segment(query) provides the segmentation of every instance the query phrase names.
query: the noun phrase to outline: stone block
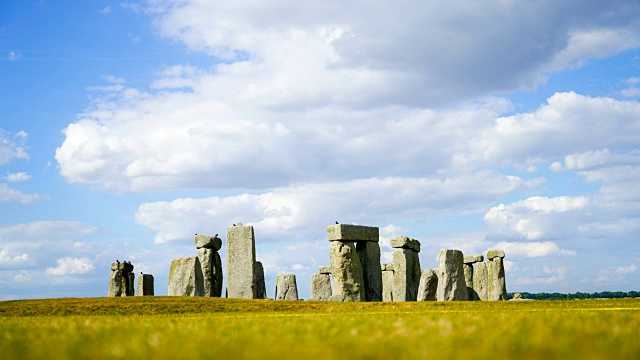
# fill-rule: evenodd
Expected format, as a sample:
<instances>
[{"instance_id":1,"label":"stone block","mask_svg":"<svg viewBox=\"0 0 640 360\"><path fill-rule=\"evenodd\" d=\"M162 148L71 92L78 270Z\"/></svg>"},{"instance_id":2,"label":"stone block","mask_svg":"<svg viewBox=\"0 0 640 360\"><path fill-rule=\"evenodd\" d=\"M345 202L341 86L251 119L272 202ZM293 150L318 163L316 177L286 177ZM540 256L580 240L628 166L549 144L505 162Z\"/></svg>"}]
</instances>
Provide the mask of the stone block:
<instances>
[{"instance_id":1,"label":"stone block","mask_svg":"<svg viewBox=\"0 0 640 360\"><path fill-rule=\"evenodd\" d=\"M474 292L478 298L473 300L488 301L488 272L486 264L483 262L478 262L474 270L473 281L473 286Z\"/></svg>"},{"instance_id":2,"label":"stone block","mask_svg":"<svg viewBox=\"0 0 640 360\"><path fill-rule=\"evenodd\" d=\"M332 294L330 275L323 273L313 274L312 273L311 277L310 300L315 301L327 301L331 298Z\"/></svg>"},{"instance_id":3,"label":"stone block","mask_svg":"<svg viewBox=\"0 0 640 360\"><path fill-rule=\"evenodd\" d=\"M222 245L222 241L219 237L206 235L196 234L194 238L195 245L197 249L206 248L212 249L214 251L220 250Z\"/></svg>"},{"instance_id":4,"label":"stone block","mask_svg":"<svg viewBox=\"0 0 640 360\"><path fill-rule=\"evenodd\" d=\"M505 255L504 251L500 250L489 250L487 253L487 259L490 260L494 259L496 257L504 258L505 256Z\"/></svg>"},{"instance_id":5,"label":"stone block","mask_svg":"<svg viewBox=\"0 0 640 360\"><path fill-rule=\"evenodd\" d=\"M134 268L134 266L129 262L117 262L119 261L111 263L111 270L113 271L117 270L121 270L125 272L132 272Z\"/></svg>"},{"instance_id":6,"label":"stone block","mask_svg":"<svg viewBox=\"0 0 640 360\"><path fill-rule=\"evenodd\" d=\"M373 302L374 301L382 301L382 276L380 258L380 248L378 242L368 241L364 241L360 242L356 242L356 251L360 259L363 270L363 276L365 292L365 301Z\"/></svg>"},{"instance_id":7,"label":"stone block","mask_svg":"<svg viewBox=\"0 0 640 360\"><path fill-rule=\"evenodd\" d=\"M471 264L484 261L484 256L480 254L481 255L474 255L464 256L463 261L466 264Z\"/></svg>"},{"instance_id":8,"label":"stone block","mask_svg":"<svg viewBox=\"0 0 640 360\"><path fill-rule=\"evenodd\" d=\"M125 284L124 287L126 290L124 294L121 296L134 296L135 294L135 274L132 272L126 272L126 274L123 270L123 279L125 280Z\"/></svg>"},{"instance_id":9,"label":"stone block","mask_svg":"<svg viewBox=\"0 0 640 360\"><path fill-rule=\"evenodd\" d=\"M318 274L326 274L330 275L331 273L331 266L319 266L318 269Z\"/></svg>"},{"instance_id":10,"label":"stone block","mask_svg":"<svg viewBox=\"0 0 640 360\"><path fill-rule=\"evenodd\" d=\"M255 277L256 285L255 283L256 293L256 299L266 299L267 297L264 270L262 263L260 261L256 261L255 268Z\"/></svg>"},{"instance_id":11,"label":"stone block","mask_svg":"<svg viewBox=\"0 0 640 360\"><path fill-rule=\"evenodd\" d=\"M189 257L177 258L172 261L169 275L168 296L204 296L204 283L201 264L197 256L193 257Z\"/></svg>"},{"instance_id":12,"label":"stone block","mask_svg":"<svg viewBox=\"0 0 640 360\"><path fill-rule=\"evenodd\" d=\"M502 301L507 300L507 295L505 275L503 260L503 257L496 256L488 262L488 300L498 301Z\"/></svg>"},{"instance_id":13,"label":"stone block","mask_svg":"<svg viewBox=\"0 0 640 360\"><path fill-rule=\"evenodd\" d=\"M476 292L473 287L474 270L473 263L464 263L463 265L465 281L466 289L467 287L468 299L469 301L473 301L480 300Z\"/></svg>"},{"instance_id":14,"label":"stone block","mask_svg":"<svg viewBox=\"0 0 640 360\"><path fill-rule=\"evenodd\" d=\"M296 278L294 274L279 274L276 281L276 295L275 300L298 300L298 296Z\"/></svg>"},{"instance_id":15,"label":"stone block","mask_svg":"<svg viewBox=\"0 0 640 360\"><path fill-rule=\"evenodd\" d=\"M416 251L406 248L397 248L393 254L394 277L393 292L393 302L413 301L417 301L417 295L421 273L419 257Z\"/></svg>"},{"instance_id":16,"label":"stone block","mask_svg":"<svg viewBox=\"0 0 640 360\"><path fill-rule=\"evenodd\" d=\"M439 267L440 277L438 282L437 299L439 301L468 300L468 293L464 277L463 260L463 255L461 251L457 250L441 250L439 254Z\"/></svg>"},{"instance_id":17,"label":"stone block","mask_svg":"<svg viewBox=\"0 0 640 360\"><path fill-rule=\"evenodd\" d=\"M255 263L256 263L254 230L252 226L246 226L239 225L229 227L227 231L226 256L227 274L227 290L229 298L239 298L252 299L256 298Z\"/></svg>"},{"instance_id":18,"label":"stone block","mask_svg":"<svg viewBox=\"0 0 640 360\"><path fill-rule=\"evenodd\" d=\"M121 270L115 270L111 272L108 287L108 297L118 297L122 296L123 290L123 279Z\"/></svg>"},{"instance_id":19,"label":"stone block","mask_svg":"<svg viewBox=\"0 0 640 360\"><path fill-rule=\"evenodd\" d=\"M393 292L394 276L394 272L390 270L382 271L382 281L383 285L382 290L382 302L393 302Z\"/></svg>"},{"instance_id":20,"label":"stone block","mask_svg":"<svg viewBox=\"0 0 640 360\"><path fill-rule=\"evenodd\" d=\"M379 242L379 227L374 227L357 225L343 224L337 224L327 227L328 241L342 241L346 242L357 241L370 241Z\"/></svg>"},{"instance_id":21,"label":"stone block","mask_svg":"<svg viewBox=\"0 0 640 360\"><path fill-rule=\"evenodd\" d=\"M331 273L333 277L333 287L334 296L342 297L343 301L365 301L365 293L363 273L363 269L360 260L353 242L332 241L330 251Z\"/></svg>"},{"instance_id":22,"label":"stone block","mask_svg":"<svg viewBox=\"0 0 640 360\"><path fill-rule=\"evenodd\" d=\"M436 301L437 290L438 282L438 277L435 271L431 269L426 269L421 272L420 283L419 282L417 301Z\"/></svg>"},{"instance_id":23,"label":"stone block","mask_svg":"<svg viewBox=\"0 0 640 360\"><path fill-rule=\"evenodd\" d=\"M203 296L208 297L214 297L214 278L213 273L214 259L214 255L215 251L210 248L202 247L197 249L199 261L202 268L203 280Z\"/></svg>"},{"instance_id":24,"label":"stone block","mask_svg":"<svg viewBox=\"0 0 640 360\"><path fill-rule=\"evenodd\" d=\"M412 239L406 236L399 236L397 237L392 239L391 242L391 246L394 248L401 248L410 249L417 252L420 252L420 243L418 240Z\"/></svg>"},{"instance_id":25,"label":"stone block","mask_svg":"<svg viewBox=\"0 0 640 360\"><path fill-rule=\"evenodd\" d=\"M154 296L154 277L150 274L143 274L141 273L138 279L136 294L138 296Z\"/></svg>"},{"instance_id":26,"label":"stone block","mask_svg":"<svg viewBox=\"0 0 640 360\"><path fill-rule=\"evenodd\" d=\"M384 271L394 271L394 269L393 264L381 264L381 270Z\"/></svg>"},{"instance_id":27,"label":"stone block","mask_svg":"<svg viewBox=\"0 0 640 360\"><path fill-rule=\"evenodd\" d=\"M223 279L223 274L221 257L216 250L213 255L214 257L214 261L212 270L213 274L213 297L222 297Z\"/></svg>"}]
</instances>

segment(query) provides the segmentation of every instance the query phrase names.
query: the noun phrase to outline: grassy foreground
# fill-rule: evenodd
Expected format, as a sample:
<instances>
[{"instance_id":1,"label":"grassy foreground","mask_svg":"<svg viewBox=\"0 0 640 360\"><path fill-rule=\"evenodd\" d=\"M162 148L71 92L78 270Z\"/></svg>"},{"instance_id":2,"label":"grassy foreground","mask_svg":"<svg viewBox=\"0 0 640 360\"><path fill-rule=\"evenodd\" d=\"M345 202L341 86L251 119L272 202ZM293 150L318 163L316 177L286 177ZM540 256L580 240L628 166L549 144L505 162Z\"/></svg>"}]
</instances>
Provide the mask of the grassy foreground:
<instances>
[{"instance_id":1,"label":"grassy foreground","mask_svg":"<svg viewBox=\"0 0 640 360\"><path fill-rule=\"evenodd\" d=\"M0 302L0 356L4 359L64 359L75 358L108 359L120 358L135 359L217 358L306 359L328 358L445 359L640 359L640 299L560 301L482 302L342 303L296 301L247 300L183 297L128 297L117 298L57 299L6 301Z\"/></svg>"}]
</instances>

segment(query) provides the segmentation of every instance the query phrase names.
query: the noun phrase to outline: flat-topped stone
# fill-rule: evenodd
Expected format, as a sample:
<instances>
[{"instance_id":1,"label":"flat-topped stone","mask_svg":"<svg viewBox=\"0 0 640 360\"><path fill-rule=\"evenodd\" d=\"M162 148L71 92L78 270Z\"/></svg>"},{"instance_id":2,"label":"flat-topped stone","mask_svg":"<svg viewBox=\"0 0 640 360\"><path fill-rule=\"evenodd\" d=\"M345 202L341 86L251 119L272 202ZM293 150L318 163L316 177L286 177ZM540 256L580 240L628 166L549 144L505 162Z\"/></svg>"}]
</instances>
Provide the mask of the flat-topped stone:
<instances>
[{"instance_id":1,"label":"flat-topped stone","mask_svg":"<svg viewBox=\"0 0 640 360\"><path fill-rule=\"evenodd\" d=\"M120 262L119 261L111 263L111 270L113 271L120 270L126 272L132 272L134 268L134 266L129 262Z\"/></svg>"},{"instance_id":2,"label":"flat-topped stone","mask_svg":"<svg viewBox=\"0 0 640 360\"><path fill-rule=\"evenodd\" d=\"M497 257L504 258L505 256L505 255L504 251L500 250L489 250L487 253L487 259L490 260L491 260Z\"/></svg>"},{"instance_id":3,"label":"flat-topped stone","mask_svg":"<svg viewBox=\"0 0 640 360\"><path fill-rule=\"evenodd\" d=\"M199 234L196 234L194 238L195 245L197 249L206 248L212 249L214 251L220 250L222 245L222 241L219 237Z\"/></svg>"},{"instance_id":4,"label":"flat-topped stone","mask_svg":"<svg viewBox=\"0 0 640 360\"><path fill-rule=\"evenodd\" d=\"M381 264L381 271L394 271L394 265L392 264Z\"/></svg>"},{"instance_id":5,"label":"flat-topped stone","mask_svg":"<svg viewBox=\"0 0 640 360\"><path fill-rule=\"evenodd\" d=\"M367 226L346 224L336 224L328 227L327 229L328 241L370 241L379 242L379 228Z\"/></svg>"},{"instance_id":6,"label":"flat-topped stone","mask_svg":"<svg viewBox=\"0 0 640 360\"><path fill-rule=\"evenodd\" d=\"M331 273L331 266L319 266L318 269L318 274L326 274L330 275Z\"/></svg>"},{"instance_id":7,"label":"flat-topped stone","mask_svg":"<svg viewBox=\"0 0 640 360\"><path fill-rule=\"evenodd\" d=\"M481 255L472 255L464 256L463 259L463 263L466 264L471 264L481 262L485 261L484 260L484 256L480 254Z\"/></svg>"},{"instance_id":8,"label":"flat-topped stone","mask_svg":"<svg viewBox=\"0 0 640 360\"><path fill-rule=\"evenodd\" d=\"M406 236L399 236L397 237L392 239L391 242L391 246L394 248L403 248L412 250L418 252L420 252L420 243L418 240L412 239Z\"/></svg>"}]
</instances>

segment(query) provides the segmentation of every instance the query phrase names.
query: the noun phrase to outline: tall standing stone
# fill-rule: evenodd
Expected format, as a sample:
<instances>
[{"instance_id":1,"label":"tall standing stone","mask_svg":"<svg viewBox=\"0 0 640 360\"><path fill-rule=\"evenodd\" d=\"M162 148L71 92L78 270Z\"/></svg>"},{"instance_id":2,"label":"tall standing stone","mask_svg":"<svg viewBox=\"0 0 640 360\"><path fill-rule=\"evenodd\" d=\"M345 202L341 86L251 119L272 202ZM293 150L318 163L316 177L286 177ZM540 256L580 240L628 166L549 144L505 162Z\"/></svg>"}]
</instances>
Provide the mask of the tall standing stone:
<instances>
[{"instance_id":1,"label":"tall standing stone","mask_svg":"<svg viewBox=\"0 0 640 360\"><path fill-rule=\"evenodd\" d=\"M128 279L127 284L127 289L126 296L134 296L135 294L135 275L132 271L127 274Z\"/></svg>"},{"instance_id":2,"label":"tall standing stone","mask_svg":"<svg viewBox=\"0 0 640 360\"><path fill-rule=\"evenodd\" d=\"M468 300L468 294L464 276L463 261L463 255L461 251L457 250L441 250L439 254L439 264L440 278L438 282L437 293L437 301Z\"/></svg>"},{"instance_id":3,"label":"tall standing stone","mask_svg":"<svg viewBox=\"0 0 640 360\"><path fill-rule=\"evenodd\" d=\"M198 258L202 268L203 280L204 285L203 290L205 297L213 297L217 295L216 278L215 272L217 251L221 248L222 241L219 237L200 234L196 234L194 240L198 253Z\"/></svg>"},{"instance_id":4,"label":"tall standing stone","mask_svg":"<svg viewBox=\"0 0 640 360\"><path fill-rule=\"evenodd\" d=\"M488 266L488 300L507 300L507 296L505 274L503 259L505 256L504 251L498 250L491 250L487 252Z\"/></svg>"},{"instance_id":5,"label":"tall standing stone","mask_svg":"<svg viewBox=\"0 0 640 360\"><path fill-rule=\"evenodd\" d=\"M177 258L172 261L169 275L168 296L204 296L204 281L200 262L197 256L189 257Z\"/></svg>"},{"instance_id":6,"label":"tall standing stone","mask_svg":"<svg viewBox=\"0 0 640 360\"><path fill-rule=\"evenodd\" d=\"M229 298L238 298L253 299L257 296L255 276L255 263L256 263L254 230L252 226L244 226L240 223L235 226L229 227L227 231L227 248L226 252L227 266L227 290Z\"/></svg>"},{"instance_id":7,"label":"tall standing stone","mask_svg":"<svg viewBox=\"0 0 640 360\"><path fill-rule=\"evenodd\" d=\"M214 254L214 262L212 272L213 270L213 297L222 297L223 280L223 276L222 263L221 258L217 250Z\"/></svg>"},{"instance_id":8,"label":"tall standing stone","mask_svg":"<svg viewBox=\"0 0 640 360\"><path fill-rule=\"evenodd\" d=\"M358 241L356 244L356 250L363 268L363 275L365 291L365 301L382 301L382 276L380 260L380 249L378 241Z\"/></svg>"},{"instance_id":9,"label":"tall standing stone","mask_svg":"<svg viewBox=\"0 0 640 360\"><path fill-rule=\"evenodd\" d=\"M267 297L264 270L262 263L260 261L256 261L255 271L256 291L256 299L266 299Z\"/></svg>"},{"instance_id":10,"label":"tall standing stone","mask_svg":"<svg viewBox=\"0 0 640 360\"><path fill-rule=\"evenodd\" d=\"M488 301L488 272L486 264L483 262L478 262L475 269L474 273L473 282L473 288L475 293L480 301Z\"/></svg>"},{"instance_id":11,"label":"tall standing stone","mask_svg":"<svg viewBox=\"0 0 640 360\"><path fill-rule=\"evenodd\" d=\"M298 300L298 296L296 278L294 274L279 274L276 281L276 300Z\"/></svg>"},{"instance_id":12,"label":"tall standing stone","mask_svg":"<svg viewBox=\"0 0 640 360\"><path fill-rule=\"evenodd\" d=\"M437 295L438 278L437 274L434 270L430 269L425 269L421 273L420 281L418 291L417 301L436 301Z\"/></svg>"},{"instance_id":13,"label":"tall standing stone","mask_svg":"<svg viewBox=\"0 0 640 360\"><path fill-rule=\"evenodd\" d=\"M154 277L150 274L145 274L141 273L137 283L136 296L154 296Z\"/></svg>"},{"instance_id":14,"label":"tall standing stone","mask_svg":"<svg viewBox=\"0 0 640 360\"><path fill-rule=\"evenodd\" d=\"M365 301L365 293L362 267L353 242L332 241L330 249L331 272L333 277L334 285L332 300L340 299L342 301Z\"/></svg>"},{"instance_id":15,"label":"tall standing stone","mask_svg":"<svg viewBox=\"0 0 640 360\"><path fill-rule=\"evenodd\" d=\"M465 280L466 285L468 294L468 300L473 301L480 300L479 296L474 288L474 263L482 262L484 259L483 255L472 255L468 256L464 256L463 260L463 264Z\"/></svg>"},{"instance_id":16,"label":"tall standing stone","mask_svg":"<svg viewBox=\"0 0 640 360\"><path fill-rule=\"evenodd\" d=\"M315 301L328 301L332 295L331 282L329 274L321 273L316 274L312 274L311 279L310 300Z\"/></svg>"},{"instance_id":17,"label":"tall standing stone","mask_svg":"<svg viewBox=\"0 0 640 360\"><path fill-rule=\"evenodd\" d=\"M382 280L383 284L382 291L383 302L393 302L393 295L394 273L394 269L393 264L381 264L382 276Z\"/></svg>"},{"instance_id":18,"label":"tall standing stone","mask_svg":"<svg viewBox=\"0 0 640 360\"><path fill-rule=\"evenodd\" d=\"M123 292L123 279L121 270L116 270L111 272L108 289L108 297L118 297L122 296Z\"/></svg>"},{"instance_id":19,"label":"tall standing stone","mask_svg":"<svg viewBox=\"0 0 640 360\"><path fill-rule=\"evenodd\" d=\"M393 302L413 301L417 301L418 291L421 273L419 258L418 254L420 250L420 242L402 235L391 240L391 246L396 249L393 254L394 281L393 288Z\"/></svg>"},{"instance_id":20,"label":"tall standing stone","mask_svg":"<svg viewBox=\"0 0 640 360\"><path fill-rule=\"evenodd\" d=\"M134 284L135 276L133 273L134 266L129 262L124 261L122 262L117 261L112 263L110 267L112 272L110 277L109 284L108 295L109 297L124 296L134 296L135 292Z\"/></svg>"}]
</instances>

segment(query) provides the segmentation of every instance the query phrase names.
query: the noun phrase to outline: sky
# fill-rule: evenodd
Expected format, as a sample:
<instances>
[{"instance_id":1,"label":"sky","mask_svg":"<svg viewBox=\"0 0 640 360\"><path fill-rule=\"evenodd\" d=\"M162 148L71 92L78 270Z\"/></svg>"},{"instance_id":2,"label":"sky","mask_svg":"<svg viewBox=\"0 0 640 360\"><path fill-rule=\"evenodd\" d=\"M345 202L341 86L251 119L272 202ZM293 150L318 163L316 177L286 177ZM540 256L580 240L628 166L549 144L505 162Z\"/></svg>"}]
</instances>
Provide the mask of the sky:
<instances>
[{"instance_id":1,"label":"sky","mask_svg":"<svg viewBox=\"0 0 640 360\"><path fill-rule=\"evenodd\" d=\"M171 259L196 255L193 233L226 235L227 227L238 222L255 227L257 259L264 263L268 296L273 297L277 273L295 273L301 299L309 297L310 276L330 261L326 227L336 222L380 227L382 262L391 262L390 239L402 234L421 241L421 268L436 268L439 249L458 249L469 255L504 249L507 291L552 292L639 291L640 285L640 4L635 0L601 0L369 1L227 1L191 0L91 1L7 0L0 2L0 299L106 296L111 261L132 261L135 271L154 274L156 295L166 295Z\"/></svg>"}]
</instances>

